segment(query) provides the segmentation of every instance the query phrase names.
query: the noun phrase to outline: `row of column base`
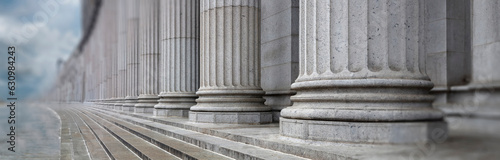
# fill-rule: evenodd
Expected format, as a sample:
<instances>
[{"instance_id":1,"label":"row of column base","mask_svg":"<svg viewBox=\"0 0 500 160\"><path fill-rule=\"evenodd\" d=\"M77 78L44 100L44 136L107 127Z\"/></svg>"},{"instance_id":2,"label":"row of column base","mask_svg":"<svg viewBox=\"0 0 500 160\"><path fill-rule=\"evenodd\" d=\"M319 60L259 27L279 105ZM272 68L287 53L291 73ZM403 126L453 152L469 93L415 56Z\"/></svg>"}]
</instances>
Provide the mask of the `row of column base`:
<instances>
[{"instance_id":1,"label":"row of column base","mask_svg":"<svg viewBox=\"0 0 500 160\"><path fill-rule=\"evenodd\" d=\"M447 123L443 121L391 122L356 122L334 121L294 119L279 117L280 132L283 136L305 140L333 142L375 143L399 144L404 143L424 142L437 143L441 143L447 138L448 132ZM152 114L156 116L177 117L188 117L190 121L200 123L253 124L264 124L273 122L273 111L265 112L211 112L191 111L188 109L174 109L156 108L152 103L153 99L143 100L126 99L120 108L113 109L128 112ZM97 104L109 107L111 103L95 103ZM135 106L133 102L138 102Z\"/></svg>"}]
</instances>

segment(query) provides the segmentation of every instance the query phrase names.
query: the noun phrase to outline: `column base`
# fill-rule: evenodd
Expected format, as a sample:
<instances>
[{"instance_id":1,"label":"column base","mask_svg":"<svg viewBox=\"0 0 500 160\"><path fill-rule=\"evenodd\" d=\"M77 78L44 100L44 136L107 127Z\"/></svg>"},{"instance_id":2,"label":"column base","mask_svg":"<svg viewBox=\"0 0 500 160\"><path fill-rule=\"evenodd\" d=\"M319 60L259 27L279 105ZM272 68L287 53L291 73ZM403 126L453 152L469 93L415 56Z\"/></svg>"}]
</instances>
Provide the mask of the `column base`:
<instances>
[{"instance_id":1,"label":"column base","mask_svg":"<svg viewBox=\"0 0 500 160\"><path fill-rule=\"evenodd\" d=\"M154 108L153 107L149 107L141 108L135 107L134 109L134 113L141 113L152 114L154 112Z\"/></svg>"},{"instance_id":2,"label":"column base","mask_svg":"<svg viewBox=\"0 0 500 160\"><path fill-rule=\"evenodd\" d=\"M284 136L308 140L339 142L369 143L396 144L418 143L427 142L434 142L438 143L443 142L446 140L448 133L447 123L443 121L431 121L409 122L352 122L332 121L310 120L291 119L280 117L280 134Z\"/></svg>"},{"instance_id":3,"label":"column base","mask_svg":"<svg viewBox=\"0 0 500 160\"><path fill-rule=\"evenodd\" d=\"M272 121L272 112L203 112L189 111L189 120L193 122L204 123L219 123L240 124L260 124L271 123Z\"/></svg>"},{"instance_id":4,"label":"column base","mask_svg":"<svg viewBox=\"0 0 500 160\"><path fill-rule=\"evenodd\" d=\"M134 112L137 113L142 113L153 114L154 112L154 106L159 103L157 102L159 98L158 97L157 95L140 95L138 98L138 103L133 107L135 107Z\"/></svg>"},{"instance_id":5,"label":"column base","mask_svg":"<svg viewBox=\"0 0 500 160\"><path fill-rule=\"evenodd\" d=\"M125 98L117 98L115 99L114 108L116 110L120 110L121 112L123 104L125 100L123 99Z\"/></svg>"},{"instance_id":6,"label":"column base","mask_svg":"<svg viewBox=\"0 0 500 160\"><path fill-rule=\"evenodd\" d=\"M125 102L124 102L122 107L122 111L129 112L134 112L135 107L135 103L136 105L138 100L137 97L128 96L125 98Z\"/></svg>"},{"instance_id":7,"label":"column base","mask_svg":"<svg viewBox=\"0 0 500 160\"><path fill-rule=\"evenodd\" d=\"M122 108L123 105L121 103L119 104L115 104L114 107L115 110L120 110L121 112Z\"/></svg>"},{"instance_id":8,"label":"column base","mask_svg":"<svg viewBox=\"0 0 500 160\"><path fill-rule=\"evenodd\" d=\"M127 112L134 112L134 107L135 109L134 104L129 104L131 105L124 104L122 107L122 111Z\"/></svg>"},{"instance_id":9,"label":"column base","mask_svg":"<svg viewBox=\"0 0 500 160\"><path fill-rule=\"evenodd\" d=\"M171 117L169 116L182 117L188 117L188 113L191 107L195 105L196 105L196 101L195 101L198 96L193 92L178 93L162 92L159 96L158 104L153 107L155 108L154 115L157 116L164 116Z\"/></svg>"},{"instance_id":10,"label":"column base","mask_svg":"<svg viewBox=\"0 0 500 160\"><path fill-rule=\"evenodd\" d=\"M157 108L155 106L154 111L154 113L152 113L156 116L176 117L188 117L189 113L189 109L175 109Z\"/></svg>"}]
</instances>

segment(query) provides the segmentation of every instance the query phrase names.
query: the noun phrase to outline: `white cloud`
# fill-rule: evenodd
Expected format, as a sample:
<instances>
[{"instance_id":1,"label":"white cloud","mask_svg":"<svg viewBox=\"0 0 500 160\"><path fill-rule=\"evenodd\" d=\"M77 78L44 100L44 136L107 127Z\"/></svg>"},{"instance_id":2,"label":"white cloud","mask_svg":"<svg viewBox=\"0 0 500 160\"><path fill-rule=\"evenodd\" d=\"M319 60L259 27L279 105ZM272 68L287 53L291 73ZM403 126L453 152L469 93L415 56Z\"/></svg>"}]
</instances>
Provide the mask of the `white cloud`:
<instances>
[{"instance_id":1,"label":"white cloud","mask_svg":"<svg viewBox=\"0 0 500 160\"><path fill-rule=\"evenodd\" d=\"M13 40L21 40L16 46L18 55L16 71L18 76L23 76L25 84L18 84L33 89L28 93L42 93L55 79L57 73L56 66L57 60L61 58L66 60L75 48L80 38L80 0L58 0L59 8L56 13L45 21L34 19L35 15L43 13L49 15L39 3L29 3L33 1L16 1L15 8L11 9L15 12L0 13L0 36L0 47L5 47L12 44ZM3 87L6 83L2 80L5 75L0 75L0 87ZM53 0L43 0L38 2L42 3L51 1L56 2ZM38 25L34 22L45 22L45 25ZM0 64L1 67L8 64Z\"/></svg>"}]
</instances>

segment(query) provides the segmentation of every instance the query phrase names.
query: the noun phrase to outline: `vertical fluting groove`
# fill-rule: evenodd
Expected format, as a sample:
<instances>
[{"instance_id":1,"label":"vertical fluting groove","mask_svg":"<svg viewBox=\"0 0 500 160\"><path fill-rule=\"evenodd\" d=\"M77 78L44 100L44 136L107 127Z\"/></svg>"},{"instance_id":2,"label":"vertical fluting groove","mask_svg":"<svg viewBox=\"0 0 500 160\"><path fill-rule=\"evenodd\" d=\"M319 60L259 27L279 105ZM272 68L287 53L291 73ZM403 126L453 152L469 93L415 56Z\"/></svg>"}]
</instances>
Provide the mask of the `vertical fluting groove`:
<instances>
[{"instance_id":1,"label":"vertical fluting groove","mask_svg":"<svg viewBox=\"0 0 500 160\"><path fill-rule=\"evenodd\" d=\"M175 31L173 28L174 28L174 23L170 23L175 20L174 17L175 17L174 13L175 1L171 0L170 0L168 5L163 11L167 12L168 14L166 23L167 27L165 28L167 31L166 40L165 38L166 44L166 51L169 52L165 54L165 57L167 57L167 62L170 62L175 61L173 57L175 56L174 53L173 40L172 38ZM168 68L166 68L167 74L166 80L167 82L167 90L174 90L173 86L174 88L175 79L169 77L168 75L174 74L175 71L173 65L176 63L167 63Z\"/></svg>"},{"instance_id":2,"label":"vertical fluting groove","mask_svg":"<svg viewBox=\"0 0 500 160\"><path fill-rule=\"evenodd\" d=\"M200 4L200 44L201 48L200 51L200 55L201 59L208 59L207 53L208 51L206 50L208 43L208 38L201 38L202 37L207 37L209 32L205 29L208 25L206 23L208 17L204 11L207 7L206 2L206 0L201 0ZM201 87L209 86L208 85L208 79L207 74L208 74L206 70L208 67L208 63L205 61L200 60L200 71Z\"/></svg>"},{"instance_id":3,"label":"vertical fluting groove","mask_svg":"<svg viewBox=\"0 0 500 160\"><path fill-rule=\"evenodd\" d=\"M241 32L238 31L241 29L241 20L238 15L240 15L241 7L242 6L235 6L231 7L233 8L232 14L231 16L233 21L232 34L232 44L231 44L233 47L232 52L233 54L232 61L233 77L234 75L233 81L233 85L236 86L241 85L241 70L239 65L240 55L240 50L241 46L238 40L239 40L241 36Z\"/></svg>"},{"instance_id":4,"label":"vertical fluting groove","mask_svg":"<svg viewBox=\"0 0 500 160\"><path fill-rule=\"evenodd\" d=\"M232 60L233 56L232 49L232 38L231 40L232 32L232 6L230 7L226 7L222 10L224 10L223 18L224 22L224 45L224 52L225 56L223 57L224 59L224 66L232 66ZM225 69L223 70L224 76L224 86L232 86L231 81L232 83L232 68L230 69ZM225 0L224 3L231 3L231 1Z\"/></svg>"},{"instance_id":5,"label":"vertical fluting groove","mask_svg":"<svg viewBox=\"0 0 500 160\"><path fill-rule=\"evenodd\" d=\"M215 71L216 71L216 63L217 65L216 57L216 52L217 53L215 45L216 46L217 45L216 40L216 35L215 10L215 5L216 1L211 1L211 3L209 3L209 8L207 12L209 13L209 17L208 18L210 25L209 31L210 35L210 43L209 47L210 53L215 53L215 54L209 54L210 58L210 61L214 63L209 63L210 65L209 71L210 81L210 86L217 86L216 81L217 75Z\"/></svg>"},{"instance_id":6,"label":"vertical fluting groove","mask_svg":"<svg viewBox=\"0 0 500 160\"><path fill-rule=\"evenodd\" d=\"M168 20L168 2L170 2L166 0L164 1L160 1L159 4L160 8L161 8L159 17L161 18L159 24L160 22L159 29L160 33L159 35L160 51L161 55L166 55L167 49L166 42L167 42L166 38L167 38L167 26L166 20ZM167 57L165 56L161 56L160 59L160 69L159 67L160 73L159 72L160 82L160 91L166 91L168 80L166 77L167 76L166 72L168 72L168 67L166 61L167 63Z\"/></svg>"},{"instance_id":7,"label":"vertical fluting groove","mask_svg":"<svg viewBox=\"0 0 500 160\"><path fill-rule=\"evenodd\" d=\"M144 83L144 78L145 80L143 73L144 65L144 41L145 41L144 37L145 33L144 34L145 28L145 14L144 16L145 10L145 2L141 3L138 3L140 7L139 12L139 35L138 52L138 56L140 63L138 67L138 75L139 85L140 87L138 88L139 94L142 94L143 93Z\"/></svg>"},{"instance_id":8,"label":"vertical fluting groove","mask_svg":"<svg viewBox=\"0 0 500 160\"><path fill-rule=\"evenodd\" d=\"M241 76L242 83L241 81L242 86L248 86L248 71L247 73L248 67L248 32L241 32L242 31L248 31L248 8L244 6L241 6L241 13L240 17L242 22L240 31L241 33L240 46L240 57L241 55L240 62L241 72L242 78Z\"/></svg>"},{"instance_id":9,"label":"vertical fluting groove","mask_svg":"<svg viewBox=\"0 0 500 160\"><path fill-rule=\"evenodd\" d=\"M256 23L256 27L254 29L254 33L258 36L255 38L256 42L254 44L255 49L255 53L256 57L254 61L254 74L257 76L254 76L255 82L253 86L260 86L261 74L260 70L261 66L260 64L261 58L261 54L260 56L261 50L260 51L261 41L261 32L260 27L261 29L261 23ZM254 2L258 3L254 5L255 9L255 12L256 16L255 21L260 21L261 19L261 10L260 5L261 7L261 1L259 0Z\"/></svg>"},{"instance_id":10,"label":"vertical fluting groove","mask_svg":"<svg viewBox=\"0 0 500 160\"><path fill-rule=\"evenodd\" d=\"M306 68L306 61L305 56L307 53L307 48L306 50L307 45L306 38L307 24L306 17L309 15L305 13L308 11L307 7L299 7L299 13L301 18L299 20L299 52L303 54L299 54L299 62L300 60L299 67L299 78L305 76L306 74L305 70ZM306 6L307 1L305 0L300 0L299 5L302 6Z\"/></svg>"},{"instance_id":11,"label":"vertical fluting groove","mask_svg":"<svg viewBox=\"0 0 500 160\"><path fill-rule=\"evenodd\" d=\"M199 52L201 47L200 46L200 34L199 36L200 28L200 10L200 2L196 0L192 0L192 4L194 4L194 8L191 8L193 13L192 14L193 17L196 17L191 19L191 24L194 24L193 31L194 29L194 34L193 36L197 37L195 41L196 42L192 44L193 60L193 61L196 65L193 67L191 67L191 71L195 74L191 77L192 83L187 83L191 86L190 90L197 90L200 85L199 77L201 76L199 73L200 66L200 62L198 60L200 56Z\"/></svg>"},{"instance_id":12,"label":"vertical fluting groove","mask_svg":"<svg viewBox=\"0 0 500 160\"><path fill-rule=\"evenodd\" d=\"M349 32L348 31L349 26L348 21L348 0L334 1L330 0L330 19L331 17L330 25L331 29L330 34L331 43L330 47L330 54L329 58L331 58L330 66L330 70L334 73L338 73L344 70L347 66L347 56L344 55L344 53L348 53L348 34L344 34Z\"/></svg>"},{"instance_id":13,"label":"vertical fluting groove","mask_svg":"<svg viewBox=\"0 0 500 160\"><path fill-rule=\"evenodd\" d=\"M418 49L418 42L419 36L418 31L419 27L418 19L419 21L419 17L418 6L419 8L418 2L412 1L408 1L406 7L406 13L407 11L406 18L406 23L407 23L405 27L407 28L406 33L407 31L406 42L406 51L407 53L405 59L406 57L406 66L407 70L413 73L417 70L418 66L415 66L419 63L417 63L419 50Z\"/></svg>"},{"instance_id":14,"label":"vertical fluting groove","mask_svg":"<svg viewBox=\"0 0 500 160\"><path fill-rule=\"evenodd\" d=\"M188 40L189 40L188 36L189 36L186 31L190 30L187 17L189 14L189 10L186 8L188 8L190 4L189 5L190 0L184 0L186 1L182 1L181 8L182 6L181 14L184 16L182 17L183 23L182 22L183 26L182 28L186 28L180 33L184 35L180 35L187 38L183 38L182 41L181 46L183 46L183 56L181 73L182 75L181 74L180 92L185 92L186 90L186 79L189 78L187 74L188 74L187 67L188 61L187 61L190 55L190 52L188 52Z\"/></svg>"},{"instance_id":15,"label":"vertical fluting groove","mask_svg":"<svg viewBox=\"0 0 500 160\"><path fill-rule=\"evenodd\" d=\"M316 36L315 32L316 7L317 7L315 1L309 1L305 2L309 4L305 4L311 7L306 10L305 24L306 22L306 28L306 46L306 54L304 58L305 58L306 68L306 75L310 75L313 74L315 66L314 57L315 54L317 53L316 48Z\"/></svg>"},{"instance_id":16,"label":"vertical fluting groove","mask_svg":"<svg viewBox=\"0 0 500 160\"><path fill-rule=\"evenodd\" d=\"M186 68L186 79L184 92L196 91L192 85L194 83L196 83L194 78L196 75L195 71L193 69L198 66L195 62L193 62L196 56L194 51L196 48L195 44L197 39L195 32L196 32L195 24L196 25L194 20L198 17L199 17L199 13L197 17L196 15L196 2L193 0L189 0L187 6L186 11L188 14L186 17L187 26L188 30L186 30L186 33L188 37L196 37L187 39L187 43L188 42L186 46L188 54L189 55L187 59Z\"/></svg>"},{"instance_id":17,"label":"vertical fluting groove","mask_svg":"<svg viewBox=\"0 0 500 160\"><path fill-rule=\"evenodd\" d=\"M212 12L214 12L213 20L215 24L215 45L213 46L215 50L215 78L216 86L223 86L223 76L221 73L223 70L223 63L224 53L222 48L224 47L223 38L224 37L220 35L224 33L224 22L222 22L223 18L222 16L223 12L223 8L219 9L217 8L222 1L218 0L219 1L214 1L215 5L212 10ZM223 25L218 25L218 24L222 24Z\"/></svg>"},{"instance_id":18,"label":"vertical fluting groove","mask_svg":"<svg viewBox=\"0 0 500 160\"><path fill-rule=\"evenodd\" d=\"M426 35L425 30L425 28L427 28L422 26L425 25L426 19L427 16L421 16L424 15L426 12L427 14L426 7L423 6L425 6L427 2L423 2L418 3L418 14L416 15L419 15L418 22L418 24L415 24L419 26L418 31L418 38L417 42L419 43L418 48L417 56L416 65L419 73L423 75L426 75L426 60L425 62L426 52L424 43L424 39L422 35Z\"/></svg>"},{"instance_id":19,"label":"vertical fluting groove","mask_svg":"<svg viewBox=\"0 0 500 160\"><path fill-rule=\"evenodd\" d=\"M255 66L253 64L255 61L254 51L255 47L254 41L256 34L249 34L248 37L248 46L249 44L248 53L248 74L249 78L248 76L249 83L248 81L248 86L253 86L254 80ZM248 10L248 29L250 32L254 31L255 23L253 23L255 17L254 12L256 8L252 7L252 2L256 2L254 1L249 1Z\"/></svg>"},{"instance_id":20,"label":"vertical fluting groove","mask_svg":"<svg viewBox=\"0 0 500 160\"><path fill-rule=\"evenodd\" d=\"M155 59L154 72L154 85L155 83L153 94L159 95L160 83L159 71L160 65L160 50L161 48L159 44L160 44L160 38L159 40L160 34L160 23L159 25L160 19L160 10L159 1L156 1L154 6L155 6L156 11L155 12L155 31L156 33L154 34L155 38L155 42L154 40L155 46L155 54L154 61Z\"/></svg>"},{"instance_id":21,"label":"vertical fluting groove","mask_svg":"<svg viewBox=\"0 0 500 160\"><path fill-rule=\"evenodd\" d=\"M329 62L331 59L329 55L330 51L329 52L330 46L330 38L329 40L330 30L329 21L325 21L322 19L330 19L330 14L321 14L324 13L328 13L330 8L330 4L329 1L316 1L316 6L317 8L315 12L316 16L315 22L316 24L316 34L317 38L316 40L317 42L316 49L318 53L315 58L316 63L317 63L315 71L317 74L321 74L325 72L326 72L329 67L330 63Z\"/></svg>"},{"instance_id":22,"label":"vertical fluting groove","mask_svg":"<svg viewBox=\"0 0 500 160\"><path fill-rule=\"evenodd\" d=\"M145 16L146 20L146 25L145 23L146 28L145 41L145 50L144 55L146 62L145 60L144 67L144 72L145 82L144 86L145 90L144 94L148 94L150 93L151 79L149 76L151 61L150 62L151 53L152 53L150 49L152 44L151 41L151 33L150 35L152 25L151 22L151 17L150 13L152 8L151 5L151 1L153 0L146 0L147 2L147 8Z\"/></svg>"},{"instance_id":23,"label":"vertical fluting groove","mask_svg":"<svg viewBox=\"0 0 500 160\"><path fill-rule=\"evenodd\" d=\"M367 56L366 51L367 45L366 40L367 42L367 5L368 1L360 0L353 0L349 2L349 16L350 14L349 23L350 25L348 35L349 33L349 65L348 69L352 72L358 72L365 68L367 61Z\"/></svg>"},{"instance_id":24,"label":"vertical fluting groove","mask_svg":"<svg viewBox=\"0 0 500 160\"><path fill-rule=\"evenodd\" d=\"M369 8L368 15L368 19L369 23L368 30L368 50L367 48L368 56L368 69L373 72L377 72L385 69L387 62L387 57L384 55L389 51L387 50L388 44L388 37L386 37L388 29L387 21L387 9L385 4L387 4L387 0L382 0L380 1L368 1L368 10Z\"/></svg>"},{"instance_id":25,"label":"vertical fluting groove","mask_svg":"<svg viewBox=\"0 0 500 160\"><path fill-rule=\"evenodd\" d=\"M147 22L146 27L147 25L146 40L146 53L145 51L146 59L145 76L147 80L147 82L145 86L146 90L145 94L150 94L151 92L152 81L151 76L152 63L151 58L153 53L152 50L153 43L152 40L153 35L152 37L153 26L152 22L153 16L152 18L151 12L153 12L152 1L154 0L148 0L148 10L146 16L147 14Z\"/></svg>"},{"instance_id":26,"label":"vertical fluting groove","mask_svg":"<svg viewBox=\"0 0 500 160\"><path fill-rule=\"evenodd\" d=\"M180 15L179 9L180 5L178 4L181 2L177 1L174 1L173 11L175 16L174 23L174 29L173 27L174 32L174 36L172 40L174 44L174 61L176 62L180 62L180 45L178 42L180 41L175 37L179 37L180 35L179 31L181 23L180 25L179 21ZM174 65L174 73L175 77L173 77L174 85L173 83L174 89L174 91L177 91L179 89L180 73L180 63L173 63Z\"/></svg>"},{"instance_id":27,"label":"vertical fluting groove","mask_svg":"<svg viewBox=\"0 0 500 160\"><path fill-rule=\"evenodd\" d=\"M405 5L399 4L397 3L403 3L406 1L393 0L389 0L388 10L389 18L388 18L390 30L389 29L388 37L391 42L389 44L389 49L388 56L389 62L388 64L390 69L394 71L398 71L402 70L403 63L402 60L405 54L405 50L403 47L406 41L405 38L406 38L403 26L404 26L404 17L406 16L404 11Z\"/></svg>"}]
</instances>

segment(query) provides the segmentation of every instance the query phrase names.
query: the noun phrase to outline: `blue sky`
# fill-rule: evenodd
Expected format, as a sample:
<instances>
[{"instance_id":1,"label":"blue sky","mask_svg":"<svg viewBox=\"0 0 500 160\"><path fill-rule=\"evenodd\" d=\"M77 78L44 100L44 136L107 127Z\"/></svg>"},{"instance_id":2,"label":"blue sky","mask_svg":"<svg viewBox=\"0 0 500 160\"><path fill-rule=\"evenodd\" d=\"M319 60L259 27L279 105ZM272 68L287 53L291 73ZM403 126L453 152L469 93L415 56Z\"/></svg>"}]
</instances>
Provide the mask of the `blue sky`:
<instances>
[{"instance_id":1,"label":"blue sky","mask_svg":"<svg viewBox=\"0 0 500 160\"><path fill-rule=\"evenodd\" d=\"M11 45L16 46L16 93L19 98L35 97L40 94L47 94L48 89L54 81L57 75L57 67L56 63L58 59L66 60L77 46L81 36L81 19L80 0L0 0L0 67L0 85L0 95L3 101L6 99L8 91L7 86L7 47Z\"/></svg>"}]
</instances>

